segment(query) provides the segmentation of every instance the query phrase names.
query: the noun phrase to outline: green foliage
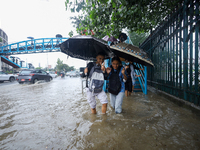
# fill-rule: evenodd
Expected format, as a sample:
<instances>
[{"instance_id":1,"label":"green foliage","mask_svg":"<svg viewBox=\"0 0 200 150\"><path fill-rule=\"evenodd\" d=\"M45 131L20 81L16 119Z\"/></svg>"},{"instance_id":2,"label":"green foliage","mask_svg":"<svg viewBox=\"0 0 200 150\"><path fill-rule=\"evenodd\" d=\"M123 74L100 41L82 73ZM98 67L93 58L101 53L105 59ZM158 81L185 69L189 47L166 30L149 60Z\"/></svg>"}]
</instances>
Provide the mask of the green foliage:
<instances>
[{"instance_id":1,"label":"green foliage","mask_svg":"<svg viewBox=\"0 0 200 150\"><path fill-rule=\"evenodd\" d=\"M5 71L5 73L10 74L14 73L11 71L7 71L9 70Z\"/></svg>"},{"instance_id":2,"label":"green foliage","mask_svg":"<svg viewBox=\"0 0 200 150\"><path fill-rule=\"evenodd\" d=\"M61 61L58 57L57 62L56 68L58 71L62 71L63 69L63 61Z\"/></svg>"},{"instance_id":3,"label":"green foliage","mask_svg":"<svg viewBox=\"0 0 200 150\"><path fill-rule=\"evenodd\" d=\"M37 67L34 69L42 69L42 67Z\"/></svg>"},{"instance_id":4,"label":"green foliage","mask_svg":"<svg viewBox=\"0 0 200 150\"><path fill-rule=\"evenodd\" d=\"M0 42L2 42L2 38L0 38Z\"/></svg>"},{"instance_id":5,"label":"green foliage","mask_svg":"<svg viewBox=\"0 0 200 150\"><path fill-rule=\"evenodd\" d=\"M65 72L73 70L75 70L74 66L68 66L67 64L63 64L63 60L62 62L58 57L57 61L56 70L59 72L64 71Z\"/></svg>"},{"instance_id":6,"label":"green foliage","mask_svg":"<svg viewBox=\"0 0 200 150\"><path fill-rule=\"evenodd\" d=\"M133 44L134 45L139 47L139 44L144 42L144 40L150 35L147 33L142 33L132 32L128 31L128 35L131 40Z\"/></svg>"},{"instance_id":7,"label":"green foliage","mask_svg":"<svg viewBox=\"0 0 200 150\"><path fill-rule=\"evenodd\" d=\"M73 36L73 31L70 31L68 35L71 37Z\"/></svg>"},{"instance_id":8,"label":"green foliage","mask_svg":"<svg viewBox=\"0 0 200 150\"><path fill-rule=\"evenodd\" d=\"M66 4L66 9L71 9L73 13L74 11L79 12L83 12L78 17L72 18L76 21L73 22L79 34L82 34L83 30L88 30L92 29L95 33L95 36L101 38L106 35L111 35L117 37L121 33L122 29L127 29L131 32L135 31L140 32L149 32L153 28L154 28L165 19L168 15L172 13L177 6L182 4L182 0L142 0L144 1L138 0L88 0L84 1L84 0L77 1L71 0L67 0L65 4ZM90 34L89 32L85 34Z\"/></svg>"}]
</instances>

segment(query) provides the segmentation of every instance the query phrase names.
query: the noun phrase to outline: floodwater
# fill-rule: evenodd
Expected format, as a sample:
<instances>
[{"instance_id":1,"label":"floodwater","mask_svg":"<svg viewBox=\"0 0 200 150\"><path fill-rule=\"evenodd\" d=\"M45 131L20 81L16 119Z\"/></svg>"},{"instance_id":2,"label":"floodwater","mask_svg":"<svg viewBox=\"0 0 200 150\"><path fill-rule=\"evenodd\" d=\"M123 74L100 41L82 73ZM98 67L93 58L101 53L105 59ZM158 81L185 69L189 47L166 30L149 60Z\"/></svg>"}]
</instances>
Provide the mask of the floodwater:
<instances>
[{"instance_id":1,"label":"floodwater","mask_svg":"<svg viewBox=\"0 0 200 150\"><path fill-rule=\"evenodd\" d=\"M97 114L95 115L90 113L90 108L87 102L85 94L82 94L80 78L72 78L66 77L62 79L59 77L51 82L31 85L19 85L19 84L0 86L0 149L5 150L21 149L44 150L49 149L77 150L75 149L96 150L149 150L154 149L175 150L179 149L194 150L200 150L200 116L194 113L190 110L179 106L164 98L157 95L153 92L148 91L148 96L141 93L133 93L129 98L124 98L123 105L123 114L115 114L112 108L108 105L107 115L101 115L101 104L97 99Z\"/></svg>"}]
</instances>

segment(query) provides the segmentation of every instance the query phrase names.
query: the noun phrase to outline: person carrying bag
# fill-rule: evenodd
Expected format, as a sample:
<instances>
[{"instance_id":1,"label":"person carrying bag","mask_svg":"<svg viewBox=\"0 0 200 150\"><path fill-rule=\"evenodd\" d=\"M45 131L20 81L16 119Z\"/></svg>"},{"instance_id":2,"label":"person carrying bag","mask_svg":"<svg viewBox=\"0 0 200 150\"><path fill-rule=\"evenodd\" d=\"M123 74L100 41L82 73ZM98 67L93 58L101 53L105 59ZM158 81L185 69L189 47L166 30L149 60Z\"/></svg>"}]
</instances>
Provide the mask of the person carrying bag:
<instances>
[{"instance_id":1,"label":"person carrying bag","mask_svg":"<svg viewBox=\"0 0 200 150\"><path fill-rule=\"evenodd\" d=\"M115 109L115 113L118 114L122 112L122 104L125 93L125 83L127 79L127 77L125 73L125 69L120 65L121 63L120 58L116 56L112 58L112 66L107 68L106 67L106 71L108 75L109 84L108 85L108 91L110 94L110 100L111 106Z\"/></svg>"}]
</instances>

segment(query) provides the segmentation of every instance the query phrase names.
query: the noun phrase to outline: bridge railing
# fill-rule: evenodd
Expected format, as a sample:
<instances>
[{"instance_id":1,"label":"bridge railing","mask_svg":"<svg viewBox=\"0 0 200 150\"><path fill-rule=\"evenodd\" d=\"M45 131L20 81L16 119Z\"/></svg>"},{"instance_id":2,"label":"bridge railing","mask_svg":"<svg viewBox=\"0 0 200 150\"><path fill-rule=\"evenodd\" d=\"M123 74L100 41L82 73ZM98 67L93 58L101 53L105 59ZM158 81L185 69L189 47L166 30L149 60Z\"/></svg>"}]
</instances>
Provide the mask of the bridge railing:
<instances>
[{"instance_id":1,"label":"bridge railing","mask_svg":"<svg viewBox=\"0 0 200 150\"><path fill-rule=\"evenodd\" d=\"M0 55L20 54L27 53L31 53L40 51L44 52L55 51L60 51L59 43L60 44L69 38L40 38L38 39L34 39L25 41L17 42L19 43L14 43L4 46L0 47Z\"/></svg>"},{"instance_id":2,"label":"bridge railing","mask_svg":"<svg viewBox=\"0 0 200 150\"><path fill-rule=\"evenodd\" d=\"M137 75L141 75L142 76L138 77L140 84L142 90L144 94L147 94L147 67L145 66L143 66L140 64L135 63L135 65L139 68L143 70L135 70L135 71Z\"/></svg>"},{"instance_id":3,"label":"bridge railing","mask_svg":"<svg viewBox=\"0 0 200 150\"><path fill-rule=\"evenodd\" d=\"M139 76L138 78L141 88L144 94L147 94L147 67L145 66L140 65L142 64L134 63L138 68L143 69L141 70L135 70L136 74L139 75L141 74L140 78ZM127 37L127 41L126 39L125 43L132 44L133 44L129 37ZM141 55L140 53L139 55Z\"/></svg>"}]
</instances>

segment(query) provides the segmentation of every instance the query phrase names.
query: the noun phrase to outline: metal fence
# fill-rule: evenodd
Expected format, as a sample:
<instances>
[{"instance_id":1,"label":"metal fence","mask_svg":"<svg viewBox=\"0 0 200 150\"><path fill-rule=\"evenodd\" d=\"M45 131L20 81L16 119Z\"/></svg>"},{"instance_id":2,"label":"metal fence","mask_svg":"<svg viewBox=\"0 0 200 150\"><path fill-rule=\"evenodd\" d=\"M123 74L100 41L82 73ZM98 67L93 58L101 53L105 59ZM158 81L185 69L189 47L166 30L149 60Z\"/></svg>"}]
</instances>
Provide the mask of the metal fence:
<instances>
[{"instance_id":1,"label":"metal fence","mask_svg":"<svg viewBox=\"0 0 200 150\"><path fill-rule=\"evenodd\" d=\"M146 51L151 58L155 66L154 68L147 68L148 72L148 84L158 89L180 98L193 103L196 105L200 106L200 29L199 0L185 0L176 7L175 8L175 12L167 17L164 22L155 29L151 34L140 46L140 48Z\"/></svg>"}]
</instances>

